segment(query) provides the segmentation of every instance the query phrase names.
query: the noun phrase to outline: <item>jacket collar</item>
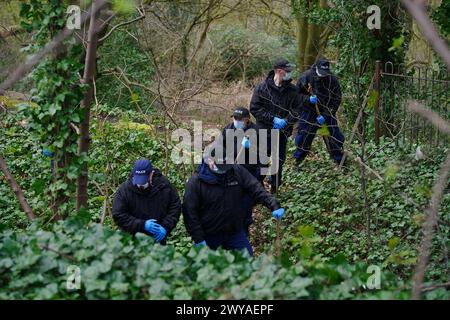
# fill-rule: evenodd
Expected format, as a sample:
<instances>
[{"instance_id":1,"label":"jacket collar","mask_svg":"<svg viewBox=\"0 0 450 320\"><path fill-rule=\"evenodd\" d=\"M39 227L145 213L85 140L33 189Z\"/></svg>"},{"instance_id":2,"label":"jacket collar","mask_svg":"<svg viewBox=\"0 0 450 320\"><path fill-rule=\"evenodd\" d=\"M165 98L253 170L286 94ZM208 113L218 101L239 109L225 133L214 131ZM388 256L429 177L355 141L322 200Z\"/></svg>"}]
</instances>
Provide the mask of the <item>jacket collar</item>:
<instances>
[{"instance_id":1,"label":"jacket collar","mask_svg":"<svg viewBox=\"0 0 450 320\"><path fill-rule=\"evenodd\" d=\"M198 176L200 180L209 184L218 184L219 182L219 180L218 175L214 174L209 168L207 164L204 161L199 167L198 172Z\"/></svg>"},{"instance_id":2,"label":"jacket collar","mask_svg":"<svg viewBox=\"0 0 450 320\"><path fill-rule=\"evenodd\" d=\"M225 173L220 175L215 173L210 170L207 164L203 162L199 167L198 170L198 178L202 181L209 184L214 184L227 185L232 179L233 181L233 171L234 169L232 168Z\"/></svg>"}]
</instances>

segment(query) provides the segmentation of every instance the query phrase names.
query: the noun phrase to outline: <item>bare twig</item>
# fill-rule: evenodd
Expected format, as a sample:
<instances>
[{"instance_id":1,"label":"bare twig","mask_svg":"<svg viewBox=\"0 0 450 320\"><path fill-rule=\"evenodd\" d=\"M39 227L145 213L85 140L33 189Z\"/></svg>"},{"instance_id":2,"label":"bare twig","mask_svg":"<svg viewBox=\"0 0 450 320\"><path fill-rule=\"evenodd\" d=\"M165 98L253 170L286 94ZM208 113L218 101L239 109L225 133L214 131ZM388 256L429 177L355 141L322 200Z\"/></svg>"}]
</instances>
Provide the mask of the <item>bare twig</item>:
<instances>
[{"instance_id":1,"label":"bare twig","mask_svg":"<svg viewBox=\"0 0 450 320\"><path fill-rule=\"evenodd\" d=\"M41 249L50 251L55 253L73 262L78 262L73 256L63 253L50 247L46 245L44 246L39 246Z\"/></svg>"},{"instance_id":2,"label":"bare twig","mask_svg":"<svg viewBox=\"0 0 450 320\"><path fill-rule=\"evenodd\" d=\"M426 220L423 226L423 231L424 235L419 253L418 263L417 263L413 279L414 281L412 292L412 299L420 299L421 290L429 258L430 250L438 219L438 212L440 208L440 204L445 190L448 184L450 169L450 151L449 151L445 160L439 171L437 180L433 188L433 194L428 208L426 211Z\"/></svg>"},{"instance_id":3,"label":"bare twig","mask_svg":"<svg viewBox=\"0 0 450 320\"><path fill-rule=\"evenodd\" d=\"M27 201L22 190L12 175L5 161L2 156L1 154L0 156L0 168L4 174L16 196L22 209L27 215L30 220L31 220L35 219L35 215L33 214L32 210Z\"/></svg>"},{"instance_id":4,"label":"bare twig","mask_svg":"<svg viewBox=\"0 0 450 320\"><path fill-rule=\"evenodd\" d=\"M138 9L141 15L131 20L120 23L111 28L107 34L98 40L99 42L100 43L107 39L117 28L134 23L135 22L145 18L145 12Z\"/></svg>"},{"instance_id":5,"label":"bare twig","mask_svg":"<svg viewBox=\"0 0 450 320\"><path fill-rule=\"evenodd\" d=\"M70 30L65 28L50 41L46 46L33 56L24 63L19 66L14 73L13 73L5 80L0 84L0 94L4 94L4 92L27 75L45 56L54 51L54 49L60 45L66 38L73 34L74 30ZM88 11L82 15L81 20L81 24L83 25L90 19L92 6ZM96 11L97 12L106 5L108 1L104 0L99 0L97 4Z\"/></svg>"},{"instance_id":6,"label":"bare twig","mask_svg":"<svg viewBox=\"0 0 450 320\"><path fill-rule=\"evenodd\" d=\"M422 292L425 292L434 290L440 288L450 288L450 282L448 282L446 283L434 285L424 286L422 288Z\"/></svg>"},{"instance_id":7,"label":"bare twig","mask_svg":"<svg viewBox=\"0 0 450 320\"><path fill-rule=\"evenodd\" d=\"M18 34L26 32L24 31L26 30L19 26L12 26L8 28L4 27L2 27L6 30L2 32L0 32L0 39L4 39L8 37L17 35Z\"/></svg>"},{"instance_id":8,"label":"bare twig","mask_svg":"<svg viewBox=\"0 0 450 320\"><path fill-rule=\"evenodd\" d=\"M74 130L77 135L81 134L80 133L80 131L79 127L78 127L73 123L71 122L69 126Z\"/></svg>"},{"instance_id":9,"label":"bare twig","mask_svg":"<svg viewBox=\"0 0 450 320\"><path fill-rule=\"evenodd\" d=\"M366 93L364 100L362 104L359 109L358 113L357 118L353 126L350 138L347 144L350 148L354 138L356 132L363 116L364 110L366 106L372 90L374 83L374 77L372 77L371 82ZM349 151L345 150L343 156L339 165L339 167L342 167L348 155Z\"/></svg>"},{"instance_id":10,"label":"bare twig","mask_svg":"<svg viewBox=\"0 0 450 320\"><path fill-rule=\"evenodd\" d=\"M417 113L417 114L431 122L437 129L444 133L448 135L450 135L450 123L442 118L435 112L431 110L427 109L417 101L409 101L407 108L408 111L411 112Z\"/></svg>"}]
</instances>

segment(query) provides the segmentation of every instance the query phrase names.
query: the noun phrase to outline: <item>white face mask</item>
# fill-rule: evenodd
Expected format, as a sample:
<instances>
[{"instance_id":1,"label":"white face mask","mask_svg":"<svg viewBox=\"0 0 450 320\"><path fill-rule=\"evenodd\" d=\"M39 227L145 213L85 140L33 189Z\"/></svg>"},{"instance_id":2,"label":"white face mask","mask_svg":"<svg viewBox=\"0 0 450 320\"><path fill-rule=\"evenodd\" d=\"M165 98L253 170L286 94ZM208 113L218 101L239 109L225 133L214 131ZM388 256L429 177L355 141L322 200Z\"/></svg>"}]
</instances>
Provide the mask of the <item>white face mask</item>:
<instances>
[{"instance_id":1,"label":"white face mask","mask_svg":"<svg viewBox=\"0 0 450 320\"><path fill-rule=\"evenodd\" d=\"M327 76L326 74L321 74L319 71L318 67L316 67L315 70L317 75L321 78L323 78Z\"/></svg>"},{"instance_id":2,"label":"white face mask","mask_svg":"<svg viewBox=\"0 0 450 320\"><path fill-rule=\"evenodd\" d=\"M292 72L286 72L284 76L283 75L283 80L286 81L291 80L292 78Z\"/></svg>"},{"instance_id":3,"label":"white face mask","mask_svg":"<svg viewBox=\"0 0 450 320\"><path fill-rule=\"evenodd\" d=\"M245 122L243 121L233 120L234 127L237 129L244 129L245 127Z\"/></svg>"},{"instance_id":4,"label":"white face mask","mask_svg":"<svg viewBox=\"0 0 450 320\"><path fill-rule=\"evenodd\" d=\"M149 186L149 182L145 183L147 184L142 185L138 185L136 186L140 189L147 189Z\"/></svg>"}]
</instances>

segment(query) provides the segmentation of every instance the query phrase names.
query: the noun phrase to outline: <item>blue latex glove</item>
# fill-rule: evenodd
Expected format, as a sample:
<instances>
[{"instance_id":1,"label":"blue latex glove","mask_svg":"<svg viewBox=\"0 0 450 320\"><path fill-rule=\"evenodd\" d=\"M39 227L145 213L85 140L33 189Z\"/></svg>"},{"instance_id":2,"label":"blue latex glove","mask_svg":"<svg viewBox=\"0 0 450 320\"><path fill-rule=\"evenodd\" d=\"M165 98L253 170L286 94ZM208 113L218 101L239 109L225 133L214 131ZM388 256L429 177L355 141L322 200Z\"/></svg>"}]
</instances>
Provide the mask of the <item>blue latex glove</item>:
<instances>
[{"instance_id":1,"label":"blue latex glove","mask_svg":"<svg viewBox=\"0 0 450 320\"><path fill-rule=\"evenodd\" d=\"M279 220L283 216L285 211L284 208L279 208L281 209L278 209L272 212L272 216L277 219Z\"/></svg>"},{"instance_id":2,"label":"blue latex glove","mask_svg":"<svg viewBox=\"0 0 450 320\"><path fill-rule=\"evenodd\" d=\"M151 220L147 220L145 223L144 229L148 232L152 234L157 242L158 242L162 241L167 234L167 230L163 227L157 223L155 219L149 219Z\"/></svg>"},{"instance_id":3,"label":"blue latex glove","mask_svg":"<svg viewBox=\"0 0 450 320\"><path fill-rule=\"evenodd\" d=\"M243 148L248 149L250 148L251 144L249 139L247 138L249 137L244 137L241 143L241 146L242 144Z\"/></svg>"},{"instance_id":4,"label":"blue latex glove","mask_svg":"<svg viewBox=\"0 0 450 320\"><path fill-rule=\"evenodd\" d=\"M325 118L321 115L319 115L316 119L318 124L323 125L325 122Z\"/></svg>"},{"instance_id":5,"label":"blue latex glove","mask_svg":"<svg viewBox=\"0 0 450 320\"><path fill-rule=\"evenodd\" d=\"M146 221L144 227L145 231L150 232L148 233L154 234L157 229L156 225L156 221L155 219L151 219Z\"/></svg>"},{"instance_id":6,"label":"blue latex glove","mask_svg":"<svg viewBox=\"0 0 450 320\"><path fill-rule=\"evenodd\" d=\"M286 120L276 117L274 117L273 121L274 125L273 129L283 129L287 124Z\"/></svg>"},{"instance_id":7,"label":"blue latex glove","mask_svg":"<svg viewBox=\"0 0 450 320\"><path fill-rule=\"evenodd\" d=\"M200 242L195 244L195 247L200 247L207 246L206 241L204 240Z\"/></svg>"},{"instance_id":8,"label":"blue latex glove","mask_svg":"<svg viewBox=\"0 0 450 320\"><path fill-rule=\"evenodd\" d=\"M54 153L47 149L44 149L42 152L43 155L47 157L53 158L54 154Z\"/></svg>"},{"instance_id":9,"label":"blue latex glove","mask_svg":"<svg viewBox=\"0 0 450 320\"><path fill-rule=\"evenodd\" d=\"M317 96L315 95L313 95L309 97L309 102L315 104L316 104L318 100L317 101Z\"/></svg>"},{"instance_id":10,"label":"blue latex glove","mask_svg":"<svg viewBox=\"0 0 450 320\"><path fill-rule=\"evenodd\" d=\"M162 241L165 237L167 234L167 230L165 228L158 224L156 224L156 228L157 228L156 232L154 234L155 239L158 243Z\"/></svg>"}]
</instances>

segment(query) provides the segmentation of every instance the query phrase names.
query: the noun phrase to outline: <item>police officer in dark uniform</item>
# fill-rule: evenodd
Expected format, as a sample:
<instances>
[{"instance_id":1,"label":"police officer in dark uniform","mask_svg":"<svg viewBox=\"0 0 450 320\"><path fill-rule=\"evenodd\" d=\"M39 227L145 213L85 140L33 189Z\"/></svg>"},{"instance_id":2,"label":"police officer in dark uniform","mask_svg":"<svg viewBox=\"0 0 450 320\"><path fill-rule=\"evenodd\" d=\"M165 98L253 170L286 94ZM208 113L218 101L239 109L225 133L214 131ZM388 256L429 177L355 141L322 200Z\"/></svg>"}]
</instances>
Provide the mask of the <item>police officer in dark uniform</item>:
<instances>
[{"instance_id":1,"label":"police officer in dark uniform","mask_svg":"<svg viewBox=\"0 0 450 320\"><path fill-rule=\"evenodd\" d=\"M304 105L301 111L297 134L295 139L296 149L294 156L298 165L305 159L311 148L311 145L318 129L323 125L327 125L330 135L324 138L328 151L335 162L339 164L343 156L343 150L344 136L339 128L337 121L336 114L340 104L342 95L338 79L331 71L329 61L324 58L320 58L311 68L300 75L296 86L299 94L304 101L306 96L311 103Z\"/></svg>"},{"instance_id":2,"label":"police officer in dark uniform","mask_svg":"<svg viewBox=\"0 0 450 320\"><path fill-rule=\"evenodd\" d=\"M267 148L268 154L272 154L271 145L271 129L279 130L278 157L278 170L276 174L272 175L269 179L272 193L276 192L277 187L282 184L282 168L286 158L286 149L288 137L291 135L293 126L298 120L301 106L306 102L301 100L309 98L298 94L296 89L292 83L292 73L294 66L285 59L281 59L276 62L264 81L257 85L253 93L250 106L250 111L255 118L257 126L261 130L267 130Z\"/></svg>"},{"instance_id":3,"label":"police officer in dark uniform","mask_svg":"<svg viewBox=\"0 0 450 320\"><path fill-rule=\"evenodd\" d=\"M183 211L184 223L196 246L207 246L214 250L221 247L227 250L238 250L245 249L253 256L253 249L244 228L247 212L243 203L248 195L257 203L261 203L271 210L273 218L280 219L284 214L284 210L274 196L265 190L261 183L241 165L221 163L209 158L201 164L198 171L191 177L186 185L183 204Z\"/></svg>"}]
</instances>

